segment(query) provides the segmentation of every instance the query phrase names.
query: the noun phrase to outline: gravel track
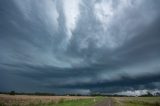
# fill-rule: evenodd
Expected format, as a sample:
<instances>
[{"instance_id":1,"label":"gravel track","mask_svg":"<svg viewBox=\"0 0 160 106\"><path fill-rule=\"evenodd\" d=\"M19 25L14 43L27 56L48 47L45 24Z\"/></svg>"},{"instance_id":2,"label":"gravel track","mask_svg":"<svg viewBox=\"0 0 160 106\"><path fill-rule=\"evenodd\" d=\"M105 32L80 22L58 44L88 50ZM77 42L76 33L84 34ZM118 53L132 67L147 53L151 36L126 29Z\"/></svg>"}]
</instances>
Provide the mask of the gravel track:
<instances>
[{"instance_id":1,"label":"gravel track","mask_svg":"<svg viewBox=\"0 0 160 106\"><path fill-rule=\"evenodd\" d=\"M99 103L98 103L95 105L93 106L114 106L113 99L111 98L106 98L106 99Z\"/></svg>"}]
</instances>

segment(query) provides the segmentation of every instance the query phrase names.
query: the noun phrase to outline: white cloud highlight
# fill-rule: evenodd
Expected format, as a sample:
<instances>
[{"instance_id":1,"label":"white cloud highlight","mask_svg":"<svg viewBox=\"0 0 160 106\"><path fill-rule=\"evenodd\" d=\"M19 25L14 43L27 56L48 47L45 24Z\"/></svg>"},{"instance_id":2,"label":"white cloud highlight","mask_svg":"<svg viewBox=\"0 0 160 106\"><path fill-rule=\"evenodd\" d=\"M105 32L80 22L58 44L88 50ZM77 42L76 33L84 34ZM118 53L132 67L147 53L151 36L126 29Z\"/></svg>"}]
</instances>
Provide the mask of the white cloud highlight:
<instances>
[{"instance_id":1,"label":"white cloud highlight","mask_svg":"<svg viewBox=\"0 0 160 106\"><path fill-rule=\"evenodd\" d=\"M160 90L156 89L152 90L148 90L144 89L145 90L135 90L131 91L127 90L129 91L124 91L116 93L114 93L120 95L133 96L137 96L146 95L148 92L152 94L152 95L156 95L156 93L160 93Z\"/></svg>"},{"instance_id":2,"label":"white cloud highlight","mask_svg":"<svg viewBox=\"0 0 160 106\"><path fill-rule=\"evenodd\" d=\"M79 7L81 0L64 0L63 4L64 14L65 16L66 26L68 38L69 40L72 36L72 31L76 28L76 24L79 16L80 16L80 12Z\"/></svg>"}]
</instances>

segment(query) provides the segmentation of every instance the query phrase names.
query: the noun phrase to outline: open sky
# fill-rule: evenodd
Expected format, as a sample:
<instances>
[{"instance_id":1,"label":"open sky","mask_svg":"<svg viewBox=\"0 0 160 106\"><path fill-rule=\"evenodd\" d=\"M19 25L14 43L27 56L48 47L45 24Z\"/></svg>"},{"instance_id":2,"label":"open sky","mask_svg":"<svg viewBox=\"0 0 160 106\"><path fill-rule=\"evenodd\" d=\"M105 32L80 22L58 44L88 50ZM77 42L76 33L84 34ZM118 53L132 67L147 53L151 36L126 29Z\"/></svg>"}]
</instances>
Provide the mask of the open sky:
<instances>
[{"instance_id":1,"label":"open sky","mask_svg":"<svg viewBox=\"0 0 160 106\"><path fill-rule=\"evenodd\" d=\"M42 92L69 93L78 93L87 94L93 92L101 92L112 93L130 90L149 90L160 89L160 0L0 0L0 91L8 91L13 90L21 92L33 92L37 91Z\"/></svg>"}]
</instances>

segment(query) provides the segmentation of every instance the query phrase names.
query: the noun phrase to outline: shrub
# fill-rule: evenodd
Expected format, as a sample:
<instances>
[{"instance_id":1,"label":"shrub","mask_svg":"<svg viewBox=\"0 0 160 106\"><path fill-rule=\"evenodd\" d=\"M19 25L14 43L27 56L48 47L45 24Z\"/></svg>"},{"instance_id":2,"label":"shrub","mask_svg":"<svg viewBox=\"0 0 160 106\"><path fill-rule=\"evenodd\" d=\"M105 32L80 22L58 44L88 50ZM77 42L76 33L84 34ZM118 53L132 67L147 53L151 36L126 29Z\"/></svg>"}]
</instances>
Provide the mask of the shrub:
<instances>
[{"instance_id":1,"label":"shrub","mask_svg":"<svg viewBox=\"0 0 160 106\"><path fill-rule=\"evenodd\" d=\"M15 95L15 91L12 91L8 94L12 95Z\"/></svg>"}]
</instances>

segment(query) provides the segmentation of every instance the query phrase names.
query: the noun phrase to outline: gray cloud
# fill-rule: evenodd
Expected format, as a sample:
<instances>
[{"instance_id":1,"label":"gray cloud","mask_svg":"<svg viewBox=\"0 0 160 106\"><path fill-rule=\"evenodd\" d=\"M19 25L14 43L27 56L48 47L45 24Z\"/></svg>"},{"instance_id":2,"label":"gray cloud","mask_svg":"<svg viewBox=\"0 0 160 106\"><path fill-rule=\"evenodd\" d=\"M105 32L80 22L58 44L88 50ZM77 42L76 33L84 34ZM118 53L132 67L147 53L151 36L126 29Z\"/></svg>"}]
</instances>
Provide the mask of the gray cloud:
<instances>
[{"instance_id":1,"label":"gray cloud","mask_svg":"<svg viewBox=\"0 0 160 106\"><path fill-rule=\"evenodd\" d=\"M50 0L44 1L36 0L34 1L30 0L26 1L16 0L11 1L7 0L3 1L0 1L0 71L0 90L5 91L14 89L18 91L32 92L37 91L64 93L69 92L77 93L104 92L118 92L126 90L147 89L160 89L159 83L160 69L160 41L159 32L160 23L159 0L147 0L149 1L141 0L102 0L71 0L68 2L65 0Z\"/></svg>"}]
</instances>

